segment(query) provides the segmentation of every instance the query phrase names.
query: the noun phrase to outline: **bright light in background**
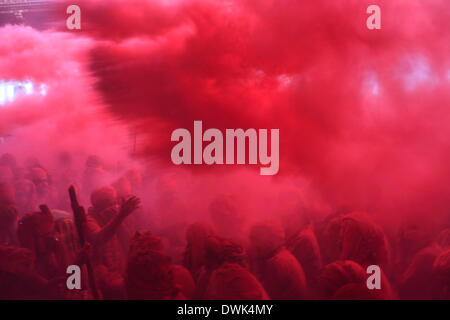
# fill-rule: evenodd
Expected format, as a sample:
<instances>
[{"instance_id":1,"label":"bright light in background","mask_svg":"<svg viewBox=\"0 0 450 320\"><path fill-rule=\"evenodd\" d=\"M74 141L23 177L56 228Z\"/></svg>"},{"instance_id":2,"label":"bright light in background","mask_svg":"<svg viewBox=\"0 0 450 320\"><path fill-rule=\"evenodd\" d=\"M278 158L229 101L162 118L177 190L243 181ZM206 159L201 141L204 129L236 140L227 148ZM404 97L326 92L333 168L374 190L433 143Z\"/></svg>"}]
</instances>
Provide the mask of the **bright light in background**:
<instances>
[{"instance_id":1,"label":"bright light in background","mask_svg":"<svg viewBox=\"0 0 450 320\"><path fill-rule=\"evenodd\" d=\"M0 107L4 105L9 102L13 102L17 97L25 95L30 95L34 94L34 83L28 80L23 82L17 81L10 81L6 82L4 81L0 81ZM39 86L40 89L38 93L44 96L47 94L47 87L44 83Z\"/></svg>"},{"instance_id":2,"label":"bright light in background","mask_svg":"<svg viewBox=\"0 0 450 320\"><path fill-rule=\"evenodd\" d=\"M44 96L47 94L47 86L45 84L41 84L40 89L40 94Z\"/></svg>"},{"instance_id":3,"label":"bright light in background","mask_svg":"<svg viewBox=\"0 0 450 320\"><path fill-rule=\"evenodd\" d=\"M286 74L282 74L277 77L277 78L281 86L285 88L289 86L292 82L293 81L293 77Z\"/></svg>"},{"instance_id":4,"label":"bright light in background","mask_svg":"<svg viewBox=\"0 0 450 320\"><path fill-rule=\"evenodd\" d=\"M373 96L378 96L380 93L380 86L377 75L375 72L369 72L365 77L363 81L363 87L364 93L369 94Z\"/></svg>"},{"instance_id":5,"label":"bright light in background","mask_svg":"<svg viewBox=\"0 0 450 320\"><path fill-rule=\"evenodd\" d=\"M4 104L6 100L6 87L2 85L0 85L0 106Z\"/></svg>"},{"instance_id":6,"label":"bright light in background","mask_svg":"<svg viewBox=\"0 0 450 320\"><path fill-rule=\"evenodd\" d=\"M33 93L33 83L31 81L24 83L25 93L27 95L29 95Z\"/></svg>"},{"instance_id":7,"label":"bright light in background","mask_svg":"<svg viewBox=\"0 0 450 320\"><path fill-rule=\"evenodd\" d=\"M431 68L430 64L428 60L424 55L418 54L409 54L411 55L406 55L400 66L399 72L402 79L404 83L404 86L407 91L414 91L420 86L425 84L432 85L436 84L439 80Z\"/></svg>"},{"instance_id":8,"label":"bright light in background","mask_svg":"<svg viewBox=\"0 0 450 320\"><path fill-rule=\"evenodd\" d=\"M12 84L8 84L6 87L6 95L7 99L9 102L13 101L15 94L15 86Z\"/></svg>"}]
</instances>

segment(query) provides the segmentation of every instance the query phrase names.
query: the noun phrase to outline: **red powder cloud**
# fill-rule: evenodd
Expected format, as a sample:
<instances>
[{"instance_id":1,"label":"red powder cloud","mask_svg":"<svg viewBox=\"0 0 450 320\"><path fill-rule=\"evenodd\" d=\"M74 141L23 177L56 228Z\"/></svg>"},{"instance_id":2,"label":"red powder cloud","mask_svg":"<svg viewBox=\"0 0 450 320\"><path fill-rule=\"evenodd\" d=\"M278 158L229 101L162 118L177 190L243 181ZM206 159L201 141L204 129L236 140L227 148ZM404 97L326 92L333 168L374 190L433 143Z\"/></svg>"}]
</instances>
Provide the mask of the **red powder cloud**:
<instances>
[{"instance_id":1,"label":"red powder cloud","mask_svg":"<svg viewBox=\"0 0 450 320\"><path fill-rule=\"evenodd\" d=\"M180 127L191 129L194 120L203 120L204 126L220 128L280 128L280 176L302 175L332 203L355 205L382 211L411 211L415 213L441 210L445 207L448 187L445 178L447 172L449 103L449 13L447 1L375 1L382 9L382 29L373 31L366 28L366 8L374 1L318 1L228 1L219 3L212 1L126 1L108 1L107 9L101 2L87 2L80 5L87 13L87 32L100 42L92 52L91 68L98 79L98 86L112 111L125 121L139 126L141 135L148 136L142 150L143 156L156 156L165 164L170 165L170 133ZM224 174L221 168L208 168L212 174Z\"/></svg>"},{"instance_id":2,"label":"red powder cloud","mask_svg":"<svg viewBox=\"0 0 450 320\"><path fill-rule=\"evenodd\" d=\"M444 0L416 1L297 1L253 0L231 1L185 1L98 0L78 2L82 12L82 31L76 34L90 39L88 63L97 88L110 114L138 132L140 157L158 164L163 172L172 168L170 134L177 128L192 128L193 120L201 120L206 128L280 128L280 172L267 187L263 185L256 169L248 180L257 189L261 186L260 196L269 193L280 179L296 185L299 177L328 204L335 206L346 204L376 212L401 216L433 212L441 217L447 207L448 191L446 177L449 172L449 93L449 3ZM234 178L225 178L236 169L216 166L194 171L199 190L207 189L211 182L210 178L228 180L225 189L232 189ZM382 30L368 30L366 26L366 8L376 2L382 9ZM77 102L76 94L68 100Z\"/></svg>"}]
</instances>

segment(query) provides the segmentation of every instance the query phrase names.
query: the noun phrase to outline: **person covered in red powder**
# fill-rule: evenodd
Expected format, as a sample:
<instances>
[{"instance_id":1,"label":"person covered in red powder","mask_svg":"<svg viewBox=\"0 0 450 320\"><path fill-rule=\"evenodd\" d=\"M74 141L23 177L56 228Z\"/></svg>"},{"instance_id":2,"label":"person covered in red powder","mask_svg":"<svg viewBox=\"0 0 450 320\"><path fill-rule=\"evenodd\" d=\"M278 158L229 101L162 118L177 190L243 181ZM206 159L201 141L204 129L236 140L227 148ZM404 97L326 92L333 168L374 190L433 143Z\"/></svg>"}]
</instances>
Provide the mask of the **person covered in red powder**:
<instances>
[{"instance_id":1,"label":"person covered in red powder","mask_svg":"<svg viewBox=\"0 0 450 320\"><path fill-rule=\"evenodd\" d=\"M123 240L127 252L130 244L129 241L133 235L137 231L142 231L145 225L144 222L144 212L142 206L136 209L133 215L128 217L124 222L122 229L123 231L129 233ZM133 186L129 179L123 174L119 179L112 183L112 187L116 190L117 197L120 201L124 201L129 198L136 195L136 193L133 193Z\"/></svg>"},{"instance_id":2,"label":"person covered in red powder","mask_svg":"<svg viewBox=\"0 0 450 320\"><path fill-rule=\"evenodd\" d=\"M36 210L38 206L38 198L35 184L30 180L25 177L26 171L21 168L16 170L17 171L16 178L14 182L15 194L15 203L18 209L20 218L27 213L32 212Z\"/></svg>"},{"instance_id":3,"label":"person covered in red powder","mask_svg":"<svg viewBox=\"0 0 450 320\"><path fill-rule=\"evenodd\" d=\"M64 278L57 278L49 281L37 273L35 267L35 256L30 249L11 246L6 246L0 245L0 299L35 299L56 298L57 287Z\"/></svg>"},{"instance_id":4,"label":"person covered in red powder","mask_svg":"<svg viewBox=\"0 0 450 320\"><path fill-rule=\"evenodd\" d=\"M212 236L216 236L217 232L215 228L210 224L202 222L196 222L188 227L186 231L186 239L187 243L183 259L183 264L191 273L194 279L197 280L202 267L206 264L207 260L206 253L206 249L208 238Z\"/></svg>"},{"instance_id":5,"label":"person covered in red powder","mask_svg":"<svg viewBox=\"0 0 450 320\"><path fill-rule=\"evenodd\" d=\"M349 260L340 260L330 263L324 267L319 280L321 292L321 298L343 300L387 300L395 298L391 285L384 273L381 274L381 290L369 290L366 281L368 276L364 268L356 262Z\"/></svg>"},{"instance_id":6,"label":"person covered in red powder","mask_svg":"<svg viewBox=\"0 0 450 320\"><path fill-rule=\"evenodd\" d=\"M285 248L285 234L281 226L276 221L266 221L255 225L251 228L250 235L250 252L252 269L257 277L261 282L271 299L286 299L290 300L303 299L307 298L307 287L305 275L302 267L296 258Z\"/></svg>"},{"instance_id":7,"label":"person covered in red powder","mask_svg":"<svg viewBox=\"0 0 450 320\"><path fill-rule=\"evenodd\" d=\"M241 299L246 300L264 300L269 298L260 282L256 278L248 269L248 260L247 255L243 247L231 240L216 236L208 237L206 248L206 263L202 269L198 280L196 298L198 299L223 300L237 300Z\"/></svg>"},{"instance_id":8,"label":"person covered in red powder","mask_svg":"<svg viewBox=\"0 0 450 320\"><path fill-rule=\"evenodd\" d=\"M17 245L16 230L16 224L18 216L18 211L14 204L15 194L13 185L9 183L0 183L0 245Z\"/></svg>"},{"instance_id":9,"label":"person covered in red powder","mask_svg":"<svg viewBox=\"0 0 450 320\"><path fill-rule=\"evenodd\" d=\"M163 246L161 240L157 237L150 233L136 233L132 240L127 261L126 276L126 288L128 299L170 300L178 300L187 298L184 293L190 294L193 290L193 281L189 274L185 272L186 279L182 280L182 276L179 272L180 268L174 268L170 257L163 252Z\"/></svg>"},{"instance_id":10,"label":"person covered in red powder","mask_svg":"<svg viewBox=\"0 0 450 320\"><path fill-rule=\"evenodd\" d=\"M38 273L47 279L51 279L57 275L61 267L58 263L58 259L57 254L60 249L57 235L55 234L54 221L53 216L49 210L43 210L36 212L27 214L19 220L17 232L21 247L26 248L32 251L35 257L35 267Z\"/></svg>"},{"instance_id":11,"label":"person covered in red powder","mask_svg":"<svg viewBox=\"0 0 450 320\"><path fill-rule=\"evenodd\" d=\"M322 256L316 235L314 230L315 228L314 224L307 217L303 217L291 217L286 221L284 229L287 237L286 246L289 251L295 256L300 263L305 273L309 290L312 291L317 291L318 287L318 280L322 267Z\"/></svg>"},{"instance_id":12,"label":"person covered in red powder","mask_svg":"<svg viewBox=\"0 0 450 320\"><path fill-rule=\"evenodd\" d=\"M435 283L433 282L432 275L433 265L442 250L437 246L433 245L422 249L418 252L414 256L410 264L403 274L401 275L398 287L400 296L405 299L430 299L434 296Z\"/></svg>"},{"instance_id":13,"label":"person covered in red powder","mask_svg":"<svg viewBox=\"0 0 450 320\"><path fill-rule=\"evenodd\" d=\"M128 233L121 230L122 225L125 219L139 207L140 200L135 197L131 197L119 206L117 199L117 194L114 188L109 186L99 188L93 191L91 198L92 207L89 210L87 221L87 241L93 245L93 253L94 263L99 284L105 298L124 298L125 290L122 275L125 269L126 254L128 239L121 241L121 237L127 237Z\"/></svg>"},{"instance_id":14,"label":"person covered in red powder","mask_svg":"<svg viewBox=\"0 0 450 320\"><path fill-rule=\"evenodd\" d=\"M69 265L83 265L87 256L89 250L89 246L79 250L72 248L77 252L67 252L71 249L59 240L67 235L56 232L55 223L52 213L46 205L41 205L41 211L27 214L19 220L18 228L17 232L21 247L29 250L33 258L33 268L36 275L33 275L34 279L41 278L45 280L39 280L44 286L46 282L58 284L42 294L47 298L58 299L64 299L68 298L74 294L78 294L75 298L79 299L90 296L89 292L85 291L79 292L70 292L62 283L66 278L66 270Z\"/></svg>"},{"instance_id":15,"label":"person covered in red powder","mask_svg":"<svg viewBox=\"0 0 450 320\"><path fill-rule=\"evenodd\" d=\"M364 267L371 265L378 265L384 270L389 270L391 252L389 244L383 231L378 225L374 223L366 213L362 212L352 212L330 217L325 222L325 226L321 235L321 243L324 256L327 262L332 262L338 260L352 260L358 263Z\"/></svg>"},{"instance_id":16,"label":"person covered in red powder","mask_svg":"<svg viewBox=\"0 0 450 320\"><path fill-rule=\"evenodd\" d=\"M399 227L395 234L393 243L395 249L393 258L393 275L397 278L396 281L402 281L405 279L399 279L411 265L416 255L421 251L429 246L433 242L434 232L431 232L425 228L417 221L408 221L403 222Z\"/></svg>"},{"instance_id":17,"label":"person covered in red powder","mask_svg":"<svg viewBox=\"0 0 450 320\"><path fill-rule=\"evenodd\" d=\"M450 299L450 256L449 252L450 248L450 229L444 229L431 244L417 252L413 257L409 265L401 275L398 286L400 297L404 299Z\"/></svg>"},{"instance_id":18,"label":"person covered in red powder","mask_svg":"<svg viewBox=\"0 0 450 320\"><path fill-rule=\"evenodd\" d=\"M447 248L443 250L436 259L433 264L432 271L433 280L436 285L434 292L435 293L434 298L447 300L450 299L450 248Z\"/></svg>"},{"instance_id":19,"label":"person covered in red powder","mask_svg":"<svg viewBox=\"0 0 450 320\"><path fill-rule=\"evenodd\" d=\"M55 201L54 197L53 190L49 175L46 170L40 167L34 167L29 169L29 171L26 176L28 179L34 183L36 189L37 199L37 203L45 203L51 205L53 205Z\"/></svg>"}]
</instances>

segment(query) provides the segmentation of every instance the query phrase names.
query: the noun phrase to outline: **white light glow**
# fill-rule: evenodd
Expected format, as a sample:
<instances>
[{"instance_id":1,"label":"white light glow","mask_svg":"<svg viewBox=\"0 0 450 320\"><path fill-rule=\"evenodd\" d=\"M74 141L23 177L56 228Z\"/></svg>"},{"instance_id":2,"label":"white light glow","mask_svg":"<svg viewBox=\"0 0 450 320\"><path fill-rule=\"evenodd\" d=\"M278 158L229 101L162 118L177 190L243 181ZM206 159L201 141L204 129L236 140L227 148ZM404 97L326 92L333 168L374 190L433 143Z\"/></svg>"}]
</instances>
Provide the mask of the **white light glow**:
<instances>
[{"instance_id":1,"label":"white light glow","mask_svg":"<svg viewBox=\"0 0 450 320\"><path fill-rule=\"evenodd\" d=\"M33 83L29 81L24 84L25 92L26 95L29 95L33 93Z\"/></svg>"},{"instance_id":2,"label":"white light glow","mask_svg":"<svg viewBox=\"0 0 450 320\"><path fill-rule=\"evenodd\" d=\"M7 100L11 102L12 100L13 102L15 92L15 88L14 84L8 84L6 87L6 92Z\"/></svg>"},{"instance_id":3,"label":"white light glow","mask_svg":"<svg viewBox=\"0 0 450 320\"><path fill-rule=\"evenodd\" d=\"M363 83L363 88L364 92L369 94L373 96L378 96L380 93L380 84L376 73L372 71L367 73L364 78Z\"/></svg>"},{"instance_id":4,"label":"white light glow","mask_svg":"<svg viewBox=\"0 0 450 320\"><path fill-rule=\"evenodd\" d=\"M6 87L2 84L0 84L0 106L4 104L6 101Z\"/></svg>"},{"instance_id":5,"label":"white light glow","mask_svg":"<svg viewBox=\"0 0 450 320\"><path fill-rule=\"evenodd\" d=\"M437 84L440 80L436 73L433 70L431 66L427 57L421 54L410 54L405 56L405 57L399 66L399 74L402 79L404 86L407 91L413 91L424 85L433 86Z\"/></svg>"},{"instance_id":6,"label":"white light glow","mask_svg":"<svg viewBox=\"0 0 450 320\"><path fill-rule=\"evenodd\" d=\"M282 75L279 75L277 79L278 79L279 83L282 87L287 87L292 83L293 79L293 77L289 75L285 74L280 74Z\"/></svg>"},{"instance_id":7,"label":"white light glow","mask_svg":"<svg viewBox=\"0 0 450 320\"><path fill-rule=\"evenodd\" d=\"M41 84L40 89L40 91L41 95L45 96L47 93L47 86L45 84Z\"/></svg>"},{"instance_id":8,"label":"white light glow","mask_svg":"<svg viewBox=\"0 0 450 320\"><path fill-rule=\"evenodd\" d=\"M31 95L35 93L34 86L35 86L33 82L29 80L21 82L21 81L0 81L0 106L2 106L9 102L13 102L16 98L22 95ZM39 89L40 89L38 93L44 96L47 94L47 86L44 84L40 84Z\"/></svg>"}]
</instances>

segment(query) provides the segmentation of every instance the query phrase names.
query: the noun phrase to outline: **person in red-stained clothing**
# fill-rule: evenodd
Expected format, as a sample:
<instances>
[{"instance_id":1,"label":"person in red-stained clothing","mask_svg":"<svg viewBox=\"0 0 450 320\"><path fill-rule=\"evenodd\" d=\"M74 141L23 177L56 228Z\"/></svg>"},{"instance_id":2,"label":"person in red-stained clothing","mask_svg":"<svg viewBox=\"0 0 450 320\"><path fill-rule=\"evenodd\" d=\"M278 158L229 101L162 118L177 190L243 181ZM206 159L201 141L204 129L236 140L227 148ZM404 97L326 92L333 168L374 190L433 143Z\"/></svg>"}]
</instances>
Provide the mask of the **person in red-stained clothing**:
<instances>
[{"instance_id":1,"label":"person in red-stained clothing","mask_svg":"<svg viewBox=\"0 0 450 320\"><path fill-rule=\"evenodd\" d=\"M208 237L206 248L206 263L201 272L198 280L196 294L196 299L225 300L264 300L269 298L260 282L256 278L248 269L248 261L247 254L243 247L232 240L227 239L216 236Z\"/></svg>"},{"instance_id":2,"label":"person in red-stained clothing","mask_svg":"<svg viewBox=\"0 0 450 320\"><path fill-rule=\"evenodd\" d=\"M0 183L0 244L7 245L17 245L16 229L15 231L18 214L17 209L14 204L15 194L13 185L6 183Z\"/></svg>"},{"instance_id":3,"label":"person in red-stained clothing","mask_svg":"<svg viewBox=\"0 0 450 320\"><path fill-rule=\"evenodd\" d=\"M61 282L59 286L48 286L53 283L56 284L66 278L66 270L69 265L83 265L87 255L90 250L90 246L88 245L81 249L79 247L70 249L62 240L68 235L62 234L63 230L55 227L55 221L52 213L46 205L40 205L41 211L27 214L19 220L17 232L21 248L28 249L32 255L33 265L33 272L29 274L16 274L20 277L25 277L24 281L31 281L37 285L49 287L39 298L62 299L73 297L74 293L78 294L77 299L85 298L91 294L85 290L82 292L70 292Z\"/></svg>"},{"instance_id":4,"label":"person in red-stained clothing","mask_svg":"<svg viewBox=\"0 0 450 320\"><path fill-rule=\"evenodd\" d=\"M285 234L281 226L276 221L267 221L256 224L252 227L250 233L250 241L251 269L260 281L264 287L271 299L280 299L295 300L307 298L307 287L305 275L301 265L291 252L286 249L285 244Z\"/></svg>"},{"instance_id":5,"label":"person in red-stained clothing","mask_svg":"<svg viewBox=\"0 0 450 320\"><path fill-rule=\"evenodd\" d=\"M207 242L209 237L217 235L216 229L211 225L207 223L201 222L196 222L188 227L186 231L186 239L187 243L183 259L183 264L191 273L194 279L197 280L202 267L205 265L207 259L206 256L206 248Z\"/></svg>"},{"instance_id":6,"label":"person in red-stained clothing","mask_svg":"<svg viewBox=\"0 0 450 320\"><path fill-rule=\"evenodd\" d=\"M157 237L150 233L136 233L132 240L127 261L126 278L126 287L128 299L172 300L181 300L187 298L184 292L187 293L193 289L186 290L186 281L176 281L181 279L180 269L174 267L169 256L163 252L163 246L161 240ZM193 284L192 278L188 279Z\"/></svg>"},{"instance_id":7,"label":"person in red-stained clothing","mask_svg":"<svg viewBox=\"0 0 450 320\"><path fill-rule=\"evenodd\" d=\"M56 297L54 293L59 282L63 282L64 278L60 279L47 280L36 272L35 263L35 255L30 249L13 246L4 246L0 245L0 300L19 299L48 299Z\"/></svg>"},{"instance_id":8,"label":"person in red-stained clothing","mask_svg":"<svg viewBox=\"0 0 450 320\"><path fill-rule=\"evenodd\" d=\"M93 250L93 262L99 285L104 297L113 299L124 298L125 290L123 279L123 273L125 269L126 254L124 247L121 243L120 239L121 229L124 220L139 207L140 200L135 197L131 197L120 206L118 205L116 192L114 188L110 187L102 187L97 189L92 193L91 198L92 207L89 209L89 213L87 219L86 233L88 242L92 244Z\"/></svg>"}]
</instances>

